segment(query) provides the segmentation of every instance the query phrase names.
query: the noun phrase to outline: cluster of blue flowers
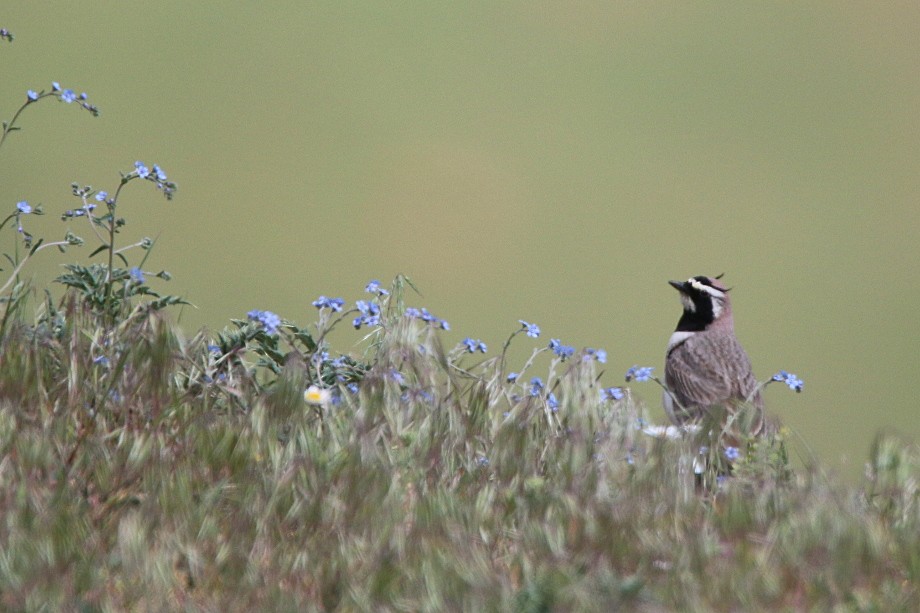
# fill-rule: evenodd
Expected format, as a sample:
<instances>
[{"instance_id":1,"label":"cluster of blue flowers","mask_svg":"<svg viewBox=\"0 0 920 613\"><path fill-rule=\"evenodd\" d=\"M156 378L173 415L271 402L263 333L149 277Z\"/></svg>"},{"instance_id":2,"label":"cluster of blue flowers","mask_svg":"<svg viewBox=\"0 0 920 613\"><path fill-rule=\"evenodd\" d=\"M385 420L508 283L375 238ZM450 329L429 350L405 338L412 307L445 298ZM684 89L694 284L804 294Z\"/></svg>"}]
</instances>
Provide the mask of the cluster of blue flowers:
<instances>
[{"instance_id":1,"label":"cluster of blue flowers","mask_svg":"<svg viewBox=\"0 0 920 613\"><path fill-rule=\"evenodd\" d=\"M355 306L361 314L353 320L353 324L356 329L360 329L363 325L370 326L378 326L381 322L381 312L379 304L370 301L358 300ZM369 281L365 288L365 292L373 294L379 297L384 297L389 295L389 291L381 287L380 283L377 279ZM337 310L333 305L343 306L341 299L331 299L328 306L334 311Z\"/></svg>"},{"instance_id":2,"label":"cluster of blue flowers","mask_svg":"<svg viewBox=\"0 0 920 613\"><path fill-rule=\"evenodd\" d=\"M554 393L548 391L544 382L540 377L533 377L525 388L526 394L531 397L545 397L547 407L554 412L558 411L560 404ZM576 353L575 347L564 345L559 339L551 339L547 347L564 362ZM610 387L599 390L600 401L604 402L609 400L618 401L626 396L620 387ZM583 361L589 361L593 360L603 364L607 362L607 353L604 349L585 348L583 352ZM522 327L515 334L523 332L531 338L537 338L541 333L539 326L524 320L518 320ZM511 372L506 375L506 383L515 384L521 378L521 373ZM470 352L478 341L470 339L465 339L464 343ZM511 395L512 401L517 401L521 398L516 395Z\"/></svg>"},{"instance_id":3,"label":"cluster of blue flowers","mask_svg":"<svg viewBox=\"0 0 920 613\"><path fill-rule=\"evenodd\" d=\"M157 164L153 164L150 169L141 161L136 161L134 165L135 167L134 174L138 177L155 183L157 189L162 190L167 199L171 200L174 192L177 186L173 183L167 180L167 175Z\"/></svg>"},{"instance_id":4,"label":"cluster of blue flowers","mask_svg":"<svg viewBox=\"0 0 920 613\"><path fill-rule=\"evenodd\" d=\"M47 93L43 90L39 92L29 89L26 94L27 98L26 105L33 103L44 97L54 97L63 102L69 104L79 101L80 106L95 116L99 116L99 109L94 105L87 102L88 95L84 92L77 94L73 89L67 88L62 88L58 82L52 82L51 91Z\"/></svg>"},{"instance_id":5,"label":"cluster of blue flowers","mask_svg":"<svg viewBox=\"0 0 920 613\"><path fill-rule=\"evenodd\" d=\"M358 300L354 305L359 314L352 322L355 329L359 329L364 326L372 327L381 325L381 307L376 301L368 300ZM444 330L451 329L448 322L433 315L425 308L408 307L405 311L405 316L410 318L417 319L430 323ZM341 298L331 298L321 295L311 304L318 309L329 309L333 312L339 312L343 310L346 302ZM381 286L380 281L372 279L365 287L365 292L373 294L377 297L384 297L389 296L390 292ZM485 344L482 344L481 350L485 353ZM473 350L481 348L477 345Z\"/></svg>"},{"instance_id":6,"label":"cluster of blue flowers","mask_svg":"<svg viewBox=\"0 0 920 613\"><path fill-rule=\"evenodd\" d=\"M653 376L654 367L645 367L633 366L626 371L625 380L628 382L634 379L636 382L644 382L650 380Z\"/></svg>"},{"instance_id":7,"label":"cluster of blue flowers","mask_svg":"<svg viewBox=\"0 0 920 613\"><path fill-rule=\"evenodd\" d=\"M427 323L429 323L443 330L450 330L450 326L448 322L433 315L427 309L423 307L420 309L413 307L408 307L405 311L405 316L414 319L419 319Z\"/></svg>"},{"instance_id":8,"label":"cluster of blue flowers","mask_svg":"<svg viewBox=\"0 0 920 613\"><path fill-rule=\"evenodd\" d=\"M487 346L484 342L467 337L462 342L466 349L469 353L474 353L478 350L482 353L487 353Z\"/></svg>"},{"instance_id":9,"label":"cluster of blue flowers","mask_svg":"<svg viewBox=\"0 0 920 613\"><path fill-rule=\"evenodd\" d=\"M321 295L318 299L312 302L312 305L318 309L328 308L333 312L340 312L343 308L345 303L342 298L327 298L326 296Z\"/></svg>"},{"instance_id":10,"label":"cluster of blue flowers","mask_svg":"<svg viewBox=\"0 0 920 613\"><path fill-rule=\"evenodd\" d=\"M771 378L773 381L782 382L786 384L791 389L799 393L803 391L804 382L794 374L781 370Z\"/></svg>"},{"instance_id":11,"label":"cluster of blue flowers","mask_svg":"<svg viewBox=\"0 0 920 613\"><path fill-rule=\"evenodd\" d=\"M377 303L360 300L356 302L356 306L361 314L353 320L353 325L356 329L360 329L363 325L372 326L378 326L380 323L380 308Z\"/></svg>"},{"instance_id":12,"label":"cluster of blue flowers","mask_svg":"<svg viewBox=\"0 0 920 613\"><path fill-rule=\"evenodd\" d=\"M256 310L252 310L247 313L248 319L261 324L267 334L274 336L278 331L278 329L281 324L281 318L276 314L270 311Z\"/></svg>"},{"instance_id":13,"label":"cluster of blue flowers","mask_svg":"<svg viewBox=\"0 0 920 613\"><path fill-rule=\"evenodd\" d=\"M563 345L559 339L551 339L548 347L552 350L554 354L560 357L563 362L575 354L575 347Z\"/></svg>"}]
</instances>

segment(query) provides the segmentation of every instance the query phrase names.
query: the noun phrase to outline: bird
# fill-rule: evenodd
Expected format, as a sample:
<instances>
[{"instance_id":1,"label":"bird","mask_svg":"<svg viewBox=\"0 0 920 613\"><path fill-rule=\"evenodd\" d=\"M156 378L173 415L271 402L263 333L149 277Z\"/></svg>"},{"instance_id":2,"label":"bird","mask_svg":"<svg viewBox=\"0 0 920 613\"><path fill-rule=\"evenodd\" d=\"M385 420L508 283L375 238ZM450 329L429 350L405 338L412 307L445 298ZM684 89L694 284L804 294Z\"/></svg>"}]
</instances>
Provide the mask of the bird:
<instances>
[{"instance_id":1,"label":"bird","mask_svg":"<svg viewBox=\"0 0 920 613\"><path fill-rule=\"evenodd\" d=\"M665 389L662 402L669 418L675 425L684 426L701 421L718 407L724 407L726 419L732 420L731 430L756 437L764 428L762 389L754 375L749 357L735 335L729 289L719 281L723 275L715 277L696 276L684 281L668 281L679 292L683 312L667 346L665 366ZM741 418L738 413L746 407L753 408Z\"/></svg>"}]
</instances>

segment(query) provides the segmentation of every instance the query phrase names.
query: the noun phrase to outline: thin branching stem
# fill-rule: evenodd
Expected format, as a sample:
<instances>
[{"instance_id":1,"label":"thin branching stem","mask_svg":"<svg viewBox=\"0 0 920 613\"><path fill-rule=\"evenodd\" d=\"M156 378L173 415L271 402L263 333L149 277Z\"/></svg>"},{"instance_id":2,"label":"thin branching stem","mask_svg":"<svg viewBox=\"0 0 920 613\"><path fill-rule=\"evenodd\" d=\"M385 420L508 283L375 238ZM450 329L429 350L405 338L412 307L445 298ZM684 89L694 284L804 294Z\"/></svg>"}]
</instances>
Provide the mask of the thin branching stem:
<instances>
[{"instance_id":1,"label":"thin branching stem","mask_svg":"<svg viewBox=\"0 0 920 613\"><path fill-rule=\"evenodd\" d=\"M0 294L4 293L11 283L18 278L18 274L27 262L37 253L47 248L57 246L65 246L71 244L67 241L56 241L58 242L45 243L32 250L23 258L12 272L10 277L2 287L0 287Z\"/></svg>"},{"instance_id":2,"label":"thin branching stem","mask_svg":"<svg viewBox=\"0 0 920 613\"><path fill-rule=\"evenodd\" d=\"M21 106L16 112L10 121L3 126L2 135L0 135L0 149L10 133L16 130L15 125L17 120L26 107L33 103L35 101L29 100ZM40 97L43 97L54 94L45 94Z\"/></svg>"}]
</instances>

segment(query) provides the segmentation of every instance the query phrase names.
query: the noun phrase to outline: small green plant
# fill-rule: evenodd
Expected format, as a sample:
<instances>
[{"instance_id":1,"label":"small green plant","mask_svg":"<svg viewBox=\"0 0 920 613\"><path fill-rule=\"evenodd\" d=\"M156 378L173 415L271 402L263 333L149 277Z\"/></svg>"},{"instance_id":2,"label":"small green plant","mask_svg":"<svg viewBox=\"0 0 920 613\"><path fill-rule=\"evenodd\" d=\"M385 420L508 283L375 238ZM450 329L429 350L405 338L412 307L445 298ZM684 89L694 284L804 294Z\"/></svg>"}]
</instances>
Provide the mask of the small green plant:
<instances>
[{"instance_id":1,"label":"small green plant","mask_svg":"<svg viewBox=\"0 0 920 613\"><path fill-rule=\"evenodd\" d=\"M94 191L92 187L72 184L72 194L80 200L81 207L66 211L61 215L64 221L85 219L91 231L100 244L89 256L105 254L106 264L97 263L87 266L76 264L64 265L68 272L58 277L56 281L78 292L89 307L112 325L130 304L130 298L137 296L148 296L154 299L146 303L146 309L158 310L168 306L188 303L179 297L161 295L146 285L147 272L142 269L155 242L147 237L126 246L116 247L116 238L126 223L125 218L118 216L118 201L123 189L134 180L145 180L153 183L170 201L177 187L155 163L150 170L139 160L132 171L122 174L117 190L111 196L105 191ZM138 248L145 252L138 265L131 267L125 253ZM154 273L155 277L165 280L171 279L169 272L161 271ZM101 214L97 213L98 203L106 208ZM115 267L116 259L126 268Z\"/></svg>"}]
</instances>

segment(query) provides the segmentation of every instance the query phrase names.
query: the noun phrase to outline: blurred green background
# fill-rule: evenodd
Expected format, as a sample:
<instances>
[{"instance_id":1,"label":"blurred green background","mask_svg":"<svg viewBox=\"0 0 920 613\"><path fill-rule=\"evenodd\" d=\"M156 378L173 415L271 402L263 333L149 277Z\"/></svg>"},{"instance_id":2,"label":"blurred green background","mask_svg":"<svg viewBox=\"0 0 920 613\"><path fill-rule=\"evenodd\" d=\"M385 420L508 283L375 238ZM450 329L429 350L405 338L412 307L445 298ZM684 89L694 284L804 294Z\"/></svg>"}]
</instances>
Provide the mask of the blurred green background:
<instances>
[{"instance_id":1,"label":"blurred green background","mask_svg":"<svg viewBox=\"0 0 920 613\"><path fill-rule=\"evenodd\" d=\"M681 310L667 279L725 272L733 291L737 329L761 379L784 367L806 380L804 395L772 385L767 404L832 466L856 476L876 430L920 436L917 404L920 199L920 6L916 3L689 3L531 2L311 3L107 2L7 3L0 20L17 38L0 48L0 116L8 120L30 89L48 89L52 80L84 92L103 112L99 118L51 100L30 108L0 153L0 203L9 210L21 199L43 204L49 215L27 220L33 233L55 239L64 233L59 213L77 204L69 193L72 180L111 190L136 159L160 164L181 189L170 204L148 184L132 184L120 203L128 222L123 242L161 233L147 270L169 269L175 280L158 288L187 297L199 307L181 312L181 323L189 335L204 324L216 330L253 308L272 310L303 325L315 319L311 301L320 294L358 299L367 280L406 272L425 294L413 302L450 321L449 344L473 335L497 350L522 317L567 344L607 348L610 356L604 384L615 386L633 363L663 367L663 350ZM31 270L40 284L77 256L47 253ZM635 389L658 410L659 391L648 383Z\"/></svg>"}]
</instances>

